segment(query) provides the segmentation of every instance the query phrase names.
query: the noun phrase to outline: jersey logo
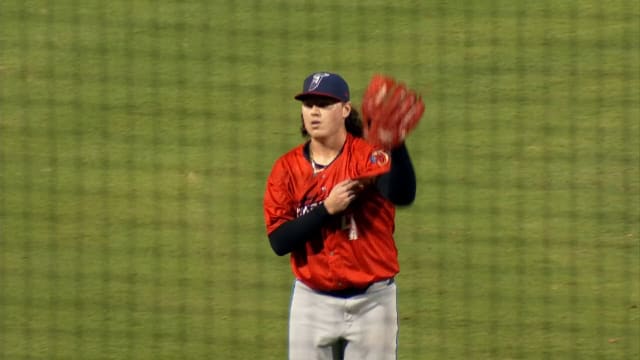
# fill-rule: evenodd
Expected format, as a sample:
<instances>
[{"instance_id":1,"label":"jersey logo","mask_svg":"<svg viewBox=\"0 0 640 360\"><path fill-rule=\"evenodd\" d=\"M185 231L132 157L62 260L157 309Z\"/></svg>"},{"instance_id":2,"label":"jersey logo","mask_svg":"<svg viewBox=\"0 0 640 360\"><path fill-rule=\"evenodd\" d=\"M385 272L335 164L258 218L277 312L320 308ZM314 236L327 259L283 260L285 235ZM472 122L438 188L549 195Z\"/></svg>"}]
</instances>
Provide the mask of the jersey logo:
<instances>
[{"instance_id":1,"label":"jersey logo","mask_svg":"<svg viewBox=\"0 0 640 360\"><path fill-rule=\"evenodd\" d=\"M371 164L375 164L382 167L383 166L387 165L389 162L389 154L382 150L375 150L371 155L370 160Z\"/></svg>"},{"instance_id":2,"label":"jersey logo","mask_svg":"<svg viewBox=\"0 0 640 360\"><path fill-rule=\"evenodd\" d=\"M311 82L307 91L312 91L316 89L320 84L323 79L324 78L330 76L330 74L328 73L317 73L313 75L312 82Z\"/></svg>"}]
</instances>

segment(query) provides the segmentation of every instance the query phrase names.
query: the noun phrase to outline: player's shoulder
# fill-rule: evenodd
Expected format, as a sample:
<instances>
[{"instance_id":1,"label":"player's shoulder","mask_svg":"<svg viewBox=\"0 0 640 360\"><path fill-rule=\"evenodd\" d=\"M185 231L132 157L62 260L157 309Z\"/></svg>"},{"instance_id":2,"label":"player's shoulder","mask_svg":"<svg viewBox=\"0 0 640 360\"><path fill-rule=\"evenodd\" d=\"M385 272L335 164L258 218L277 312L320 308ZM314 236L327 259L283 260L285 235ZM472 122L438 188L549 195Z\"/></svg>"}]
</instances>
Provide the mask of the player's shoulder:
<instances>
[{"instance_id":1,"label":"player's shoulder","mask_svg":"<svg viewBox=\"0 0 640 360\"><path fill-rule=\"evenodd\" d=\"M299 161L302 156L303 158L303 152L305 144L301 144L292 148L280 156L276 161L281 163L284 162L288 162Z\"/></svg>"},{"instance_id":2,"label":"player's shoulder","mask_svg":"<svg viewBox=\"0 0 640 360\"><path fill-rule=\"evenodd\" d=\"M372 148L374 147L361 137L358 137L351 135L348 137L349 143L350 141L350 146L360 149L374 149Z\"/></svg>"},{"instance_id":3,"label":"player's shoulder","mask_svg":"<svg viewBox=\"0 0 640 360\"><path fill-rule=\"evenodd\" d=\"M304 148L304 144L300 144L292 148L280 156L276 159L273 165L273 171L286 171L289 169L295 168L299 162L304 160L303 150Z\"/></svg>"},{"instance_id":4,"label":"player's shoulder","mask_svg":"<svg viewBox=\"0 0 640 360\"><path fill-rule=\"evenodd\" d=\"M381 151L375 147L362 138L360 137L350 136L348 142L352 154L359 154L365 158L369 158L371 154Z\"/></svg>"}]
</instances>

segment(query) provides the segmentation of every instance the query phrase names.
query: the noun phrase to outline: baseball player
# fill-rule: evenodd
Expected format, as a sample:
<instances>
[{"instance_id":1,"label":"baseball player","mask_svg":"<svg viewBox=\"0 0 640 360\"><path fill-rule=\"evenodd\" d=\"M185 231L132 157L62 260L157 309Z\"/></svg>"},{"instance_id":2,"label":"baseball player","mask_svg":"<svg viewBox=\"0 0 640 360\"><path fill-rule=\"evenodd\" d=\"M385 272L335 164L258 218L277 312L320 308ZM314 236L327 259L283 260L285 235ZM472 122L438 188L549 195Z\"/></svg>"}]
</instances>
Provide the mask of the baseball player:
<instances>
[{"instance_id":1,"label":"baseball player","mask_svg":"<svg viewBox=\"0 0 640 360\"><path fill-rule=\"evenodd\" d=\"M318 71L304 79L302 92L294 97L301 102L302 133L306 141L277 159L268 178L264 198L264 213L270 246L278 256L290 254L290 264L295 277L289 314L289 360L330 359L396 359L398 327L395 277L399 270L397 251L393 237L395 205L410 205L415 198L416 182L413 166L404 143L389 152L374 147L363 139L362 121L351 103L348 84L339 74Z\"/></svg>"}]
</instances>

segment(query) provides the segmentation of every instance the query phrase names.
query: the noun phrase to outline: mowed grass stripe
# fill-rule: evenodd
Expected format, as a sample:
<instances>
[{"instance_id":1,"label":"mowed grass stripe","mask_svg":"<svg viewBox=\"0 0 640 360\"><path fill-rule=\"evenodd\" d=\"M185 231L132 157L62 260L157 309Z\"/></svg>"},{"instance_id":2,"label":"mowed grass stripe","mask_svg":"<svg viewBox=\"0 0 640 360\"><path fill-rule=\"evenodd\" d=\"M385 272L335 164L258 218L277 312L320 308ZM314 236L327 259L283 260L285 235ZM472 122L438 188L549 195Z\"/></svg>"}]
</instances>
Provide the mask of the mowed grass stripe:
<instances>
[{"instance_id":1,"label":"mowed grass stripe","mask_svg":"<svg viewBox=\"0 0 640 360\"><path fill-rule=\"evenodd\" d=\"M402 268L400 276L400 359L471 358L638 358L639 230L640 67L638 3L619 0L603 5L587 0L575 3L484 1L459 7L445 2L392 4L375 0L365 4L331 2L321 6L281 0L269 6L255 2L126 3L29 2L0 4L0 97L1 213L0 355L7 358L167 358L286 358L286 326L291 277L287 259L272 255L263 230L261 204L264 181L276 156L300 142L298 108L292 97L306 73L318 69L342 72L351 83L357 101L373 71L388 71L424 92L428 115L409 141L419 180L418 198L413 208L398 211L397 236Z\"/></svg>"}]
</instances>

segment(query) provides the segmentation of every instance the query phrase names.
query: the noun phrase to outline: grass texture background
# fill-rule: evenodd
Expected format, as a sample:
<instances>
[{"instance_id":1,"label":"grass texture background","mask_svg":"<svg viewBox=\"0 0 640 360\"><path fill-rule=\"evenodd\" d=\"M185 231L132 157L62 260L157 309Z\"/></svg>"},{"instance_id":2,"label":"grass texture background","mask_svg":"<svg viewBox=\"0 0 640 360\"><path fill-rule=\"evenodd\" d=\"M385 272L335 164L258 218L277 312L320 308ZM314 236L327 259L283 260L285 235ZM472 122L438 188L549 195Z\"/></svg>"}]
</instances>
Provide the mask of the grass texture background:
<instances>
[{"instance_id":1,"label":"grass texture background","mask_svg":"<svg viewBox=\"0 0 640 360\"><path fill-rule=\"evenodd\" d=\"M399 277L400 359L634 359L640 355L640 4L635 1L509 1L503 0L447 1L131 1L25 0L0 3L0 359L285 359L288 307L292 279L287 258L276 257L269 248L262 217L262 192L271 165L278 156L303 140L299 135L299 106L292 98L309 72L327 70L341 73L351 85L356 107L369 78L377 71L395 76L422 93L428 106L424 120L407 142L418 174L418 197L413 207L397 211L397 236L401 265Z\"/></svg>"}]
</instances>

